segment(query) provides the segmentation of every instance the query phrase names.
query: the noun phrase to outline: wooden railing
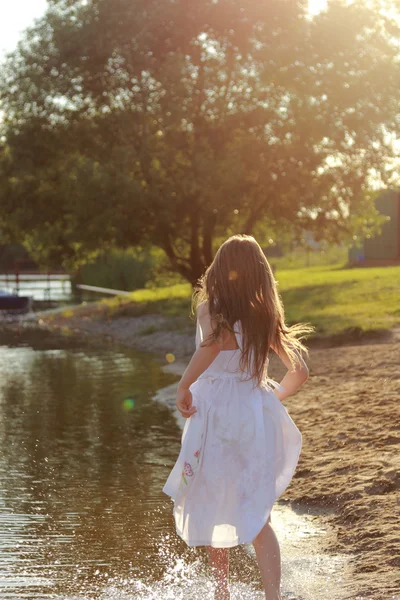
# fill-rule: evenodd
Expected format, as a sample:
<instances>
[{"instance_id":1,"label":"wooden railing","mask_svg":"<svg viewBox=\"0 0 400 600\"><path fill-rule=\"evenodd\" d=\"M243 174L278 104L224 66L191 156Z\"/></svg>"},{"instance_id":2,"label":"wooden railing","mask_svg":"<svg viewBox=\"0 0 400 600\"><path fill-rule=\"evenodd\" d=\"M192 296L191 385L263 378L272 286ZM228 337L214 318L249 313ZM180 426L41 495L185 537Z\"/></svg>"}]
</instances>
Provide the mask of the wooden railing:
<instances>
[{"instance_id":1,"label":"wooden railing","mask_svg":"<svg viewBox=\"0 0 400 600\"><path fill-rule=\"evenodd\" d=\"M63 272L21 272L16 271L10 272L0 273L0 290L6 287L6 291L19 295L21 290L24 286L24 284L35 283L35 290L42 291L45 300L51 300L51 284L54 282L61 282L63 286L70 281L70 275ZM37 283L44 284L41 286L36 286Z\"/></svg>"},{"instance_id":2,"label":"wooden railing","mask_svg":"<svg viewBox=\"0 0 400 600\"><path fill-rule=\"evenodd\" d=\"M118 290L107 288L95 286L80 284L79 284L75 286L81 290L93 292L103 294L107 294L115 296L118 295L124 295L128 296L132 293L128 291Z\"/></svg>"}]
</instances>

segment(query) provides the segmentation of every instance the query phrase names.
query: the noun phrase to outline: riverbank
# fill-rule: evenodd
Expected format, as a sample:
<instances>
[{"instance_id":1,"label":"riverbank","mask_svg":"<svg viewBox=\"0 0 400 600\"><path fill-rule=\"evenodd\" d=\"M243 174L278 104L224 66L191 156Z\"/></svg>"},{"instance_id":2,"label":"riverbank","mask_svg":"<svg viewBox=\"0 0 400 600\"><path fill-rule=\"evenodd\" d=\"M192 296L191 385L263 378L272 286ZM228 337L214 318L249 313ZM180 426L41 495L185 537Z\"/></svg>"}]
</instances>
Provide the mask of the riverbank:
<instances>
[{"instance_id":1,"label":"riverbank","mask_svg":"<svg viewBox=\"0 0 400 600\"><path fill-rule=\"evenodd\" d=\"M303 450L295 479L283 498L295 506L309 506L311 511L323 509L329 512L324 518L334 525L337 532L337 539L332 542L332 551L352 554L354 575L346 598L373 598L377 600L393 599L400 588L398 548L399 544L397 495L399 487L399 462L397 448L400 441L399 420L400 374L400 345L398 333L393 332L374 343L366 338L361 345L351 340L336 347L329 347L329 340L311 345L309 362L310 379L301 391L285 403L303 434ZM47 329L60 331L70 335L74 333L155 353L164 364L170 364L178 373L194 349L194 323L179 316L148 314L110 319L91 319L90 308L77 314L42 315L37 322L37 326ZM283 372L278 360L271 360L270 376L279 379Z\"/></svg>"},{"instance_id":2,"label":"riverbank","mask_svg":"<svg viewBox=\"0 0 400 600\"><path fill-rule=\"evenodd\" d=\"M398 298L398 282L400 278L400 266L377 268L350 268L343 264L317 266L308 268L280 269L275 273L279 291L285 305L287 322L310 322L315 327L316 335L325 341L328 337L330 342L345 343L387 336L393 328L400 326L400 320ZM192 289L189 283L181 283L164 287L138 289L123 296L118 296L54 312L58 319L64 315L70 324L73 320L107 322L125 318L130 318L126 325L130 328L130 319L146 315L150 317L150 321L143 329L147 335L166 329L180 332L188 326ZM168 321L160 326L159 320L166 316Z\"/></svg>"}]
</instances>

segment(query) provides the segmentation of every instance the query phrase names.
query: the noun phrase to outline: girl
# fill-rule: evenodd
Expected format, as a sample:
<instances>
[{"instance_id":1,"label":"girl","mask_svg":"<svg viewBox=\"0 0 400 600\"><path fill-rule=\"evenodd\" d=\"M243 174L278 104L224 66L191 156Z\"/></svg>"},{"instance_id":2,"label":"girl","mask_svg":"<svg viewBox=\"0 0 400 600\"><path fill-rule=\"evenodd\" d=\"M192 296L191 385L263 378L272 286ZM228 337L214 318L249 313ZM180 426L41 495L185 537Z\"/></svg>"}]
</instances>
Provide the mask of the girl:
<instances>
[{"instance_id":1,"label":"girl","mask_svg":"<svg viewBox=\"0 0 400 600\"><path fill-rule=\"evenodd\" d=\"M260 246L252 236L237 235L228 239L219 249L213 261L200 281L200 287L194 297L197 315L196 350L178 386L176 406L187 420L183 431L181 453L163 489L174 501L174 516L178 535L190 546L207 546L211 568L217 579L216 600L229 600L228 576L229 566L228 548L247 543L254 545L267 600L280 600L280 554L279 545L270 523L272 505L288 486L296 467L301 447L301 434L280 402L297 391L308 377L308 369L300 354L305 348L298 338L311 332L311 327L303 325L285 326L283 307L270 266ZM268 354L270 347L276 352L289 370L279 385L267 377Z\"/></svg>"}]
</instances>

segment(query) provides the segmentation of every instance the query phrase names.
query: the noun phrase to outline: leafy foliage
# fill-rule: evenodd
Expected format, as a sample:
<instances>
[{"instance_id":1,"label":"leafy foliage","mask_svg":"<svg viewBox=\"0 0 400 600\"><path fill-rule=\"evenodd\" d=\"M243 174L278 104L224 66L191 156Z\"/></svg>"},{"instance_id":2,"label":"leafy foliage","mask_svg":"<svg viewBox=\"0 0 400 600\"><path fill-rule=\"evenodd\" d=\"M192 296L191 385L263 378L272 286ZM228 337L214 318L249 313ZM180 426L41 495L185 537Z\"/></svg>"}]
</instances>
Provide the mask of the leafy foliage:
<instances>
[{"instance_id":1,"label":"leafy foliage","mask_svg":"<svg viewBox=\"0 0 400 600\"><path fill-rule=\"evenodd\" d=\"M94 262L83 265L76 277L74 282L120 290L134 290L144 288L164 287L182 282L182 278L175 272L168 268L168 264L161 249L154 247L144 249L137 247L132 249L122 250L113 250L103 255L99 255Z\"/></svg>"},{"instance_id":2,"label":"leafy foliage","mask_svg":"<svg viewBox=\"0 0 400 600\"><path fill-rule=\"evenodd\" d=\"M371 176L383 184L391 184L396 174L388 168L397 155L390 135L398 130L399 118L397 102L399 22L378 10L379 2L331 2L327 11L310 20L305 11L305 1L285 0L197 0L94 0L50 0L47 15L32 28L4 66L0 88L5 139L0 166L3 235L22 236L37 258L49 264L60 261L73 266L108 248L153 243L164 250L176 271L194 283L213 257L213 240L229 232L257 233L263 237L298 236L306 229L318 239L337 241L376 230L378 222L370 192Z\"/></svg>"}]
</instances>

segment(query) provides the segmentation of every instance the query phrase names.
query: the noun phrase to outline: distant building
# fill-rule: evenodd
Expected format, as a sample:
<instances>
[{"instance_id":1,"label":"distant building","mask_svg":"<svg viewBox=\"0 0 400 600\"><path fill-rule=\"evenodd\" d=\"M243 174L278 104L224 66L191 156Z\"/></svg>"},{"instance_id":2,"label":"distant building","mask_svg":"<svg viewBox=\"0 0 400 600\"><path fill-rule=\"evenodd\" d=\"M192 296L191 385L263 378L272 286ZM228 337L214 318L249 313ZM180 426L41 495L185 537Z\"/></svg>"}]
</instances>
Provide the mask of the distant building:
<instances>
[{"instance_id":1,"label":"distant building","mask_svg":"<svg viewBox=\"0 0 400 600\"><path fill-rule=\"evenodd\" d=\"M352 247L349 251L349 262L352 264L386 265L400 263L400 191L388 190L378 196L375 203L377 209L382 215L389 216L390 220L383 224L381 234L364 240L361 247Z\"/></svg>"}]
</instances>

